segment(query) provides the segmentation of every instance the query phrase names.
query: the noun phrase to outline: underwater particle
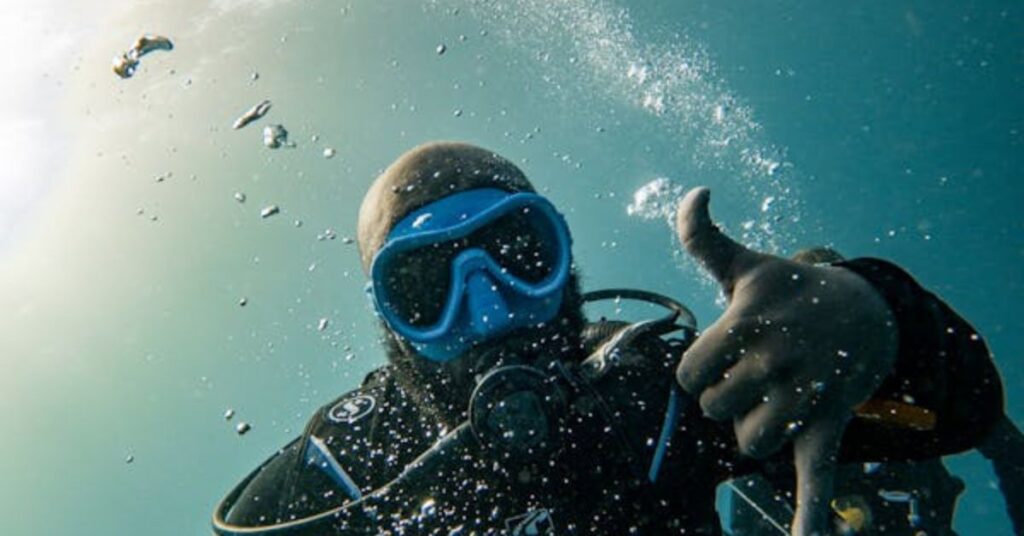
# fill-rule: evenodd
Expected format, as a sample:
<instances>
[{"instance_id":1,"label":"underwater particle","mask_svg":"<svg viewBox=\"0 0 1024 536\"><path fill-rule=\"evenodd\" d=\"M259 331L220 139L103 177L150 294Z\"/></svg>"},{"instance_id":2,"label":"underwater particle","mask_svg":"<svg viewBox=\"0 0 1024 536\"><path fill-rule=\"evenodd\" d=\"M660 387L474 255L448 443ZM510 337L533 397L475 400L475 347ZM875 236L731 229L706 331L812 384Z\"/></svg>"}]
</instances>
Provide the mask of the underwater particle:
<instances>
[{"instance_id":1,"label":"underwater particle","mask_svg":"<svg viewBox=\"0 0 1024 536\"><path fill-rule=\"evenodd\" d=\"M272 149L276 149L282 147L295 147L294 143L288 141L288 132L281 124L272 124L264 127L263 134L263 141L265 146Z\"/></svg>"},{"instance_id":2,"label":"underwater particle","mask_svg":"<svg viewBox=\"0 0 1024 536\"><path fill-rule=\"evenodd\" d=\"M334 157L336 153L335 149L333 148L328 147L323 150L323 157L326 159L330 159Z\"/></svg>"},{"instance_id":3,"label":"underwater particle","mask_svg":"<svg viewBox=\"0 0 1024 536\"><path fill-rule=\"evenodd\" d=\"M254 82L258 80L260 76L258 72L254 71L255 72L252 72L250 76L250 80Z\"/></svg>"},{"instance_id":4,"label":"underwater particle","mask_svg":"<svg viewBox=\"0 0 1024 536\"><path fill-rule=\"evenodd\" d=\"M224 415L224 419L229 422L234 416L235 415L235 411L233 409L229 408L225 411Z\"/></svg>"},{"instance_id":5,"label":"underwater particle","mask_svg":"<svg viewBox=\"0 0 1024 536\"><path fill-rule=\"evenodd\" d=\"M420 516L425 517L430 517L434 516L437 512L436 503L433 498L427 498L420 506Z\"/></svg>"},{"instance_id":6,"label":"underwater particle","mask_svg":"<svg viewBox=\"0 0 1024 536\"><path fill-rule=\"evenodd\" d=\"M133 76L139 63L138 59L128 54L130 53L125 53L113 59L113 71L124 80Z\"/></svg>"},{"instance_id":7,"label":"underwater particle","mask_svg":"<svg viewBox=\"0 0 1024 536\"><path fill-rule=\"evenodd\" d=\"M162 36L150 34L145 34L136 40L132 50L136 51L138 56L141 57L154 51L161 50L169 51L173 49L173 44L169 38Z\"/></svg>"},{"instance_id":8,"label":"underwater particle","mask_svg":"<svg viewBox=\"0 0 1024 536\"><path fill-rule=\"evenodd\" d=\"M670 224L675 213L679 201L684 192L682 186L674 183L666 177L658 177L641 186L633 193L632 202L626 207L627 215L634 216L647 220L663 219Z\"/></svg>"},{"instance_id":9,"label":"underwater particle","mask_svg":"<svg viewBox=\"0 0 1024 536\"><path fill-rule=\"evenodd\" d=\"M244 307L247 305L248 301L246 297L242 297L241 299L240 297L238 304L240 307Z\"/></svg>"},{"instance_id":10,"label":"underwater particle","mask_svg":"<svg viewBox=\"0 0 1024 536\"><path fill-rule=\"evenodd\" d=\"M253 106L236 119L232 126L233 129L240 129L261 118L267 114L271 108L272 105L270 100L264 100Z\"/></svg>"},{"instance_id":11,"label":"underwater particle","mask_svg":"<svg viewBox=\"0 0 1024 536\"><path fill-rule=\"evenodd\" d=\"M455 109L453 113L454 117L461 117L463 112L461 109Z\"/></svg>"},{"instance_id":12,"label":"underwater particle","mask_svg":"<svg viewBox=\"0 0 1024 536\"><path fill-rule=\"evenodd\" d=\"M123 79L131 78L135 73L142 57L151 52L159 50L164 50L169 51L173 49L173 44L169 38L162 36L149 34L145 34L138 38L134 44L129 50L114 58L113 63L113 72Z\"/></svg>"},{"instance_id":13,"label":"underwater particle","mask_svg":"<svg viewBox=\"0 0 1024 536\"><path fill-rule=\"evenodd\" d=\"M769 211L776 198L773 196L768 196L764 198L761 207L761 212L765 212Z\"/></svg>"},{"instance_id":14,"label":"underwater particle","mask_svg":"<svg viewBox=\"0 0 1024 536\"><path fill-rule=\"evenodd\" d=\"M347 236L342 238L342 240L341 240L343 244L350 245L354 243L354 238Z\"/></svg>"},{"instance_id":15,"label":"underwater particle","mask_svg":"<svg viewBox=\"0 0 1024 536\"><path fill-rule=\"evenodd\" d=\"M436 53L439 55L444 55L447 50L446 44L442 43L437 45L436 49Z\"/></svg>"},{"instance_id":16,"label":"underwater particle","mask_svg":"<svg viewBox=\"0 0 1024 536\"><path fill-rule=\"evenodd\" d=\"M326 318L321 318L318 323L318 328L317 326L318 331L325 331L329 324L329 320Z\"/></svg>"},{"instance_id":17,"label":"underwater particle","mask_svg":"<svg viewBox=\"0 0 1024 536\"><path fill-rule=\"evenodd\" d=\"M277 205L268 205L261 210L260 214L261 218L265 219L275 215L281 211Z\"/></svg>"},{"instance_id":18,"label":"underwater particle","mask_svg":"<svg viewBox=\"0 0 1024 536\"><path fill-rule=\"evenodd\" d=\"M239 203L244 203L247 199L245 194L242 192L236 192L234 195L234 199Z\"/></svg>"},{"instance_id":19,"label":"underwater particle","mask_svg":"<svg viewBox=\"0 0 1024 536\"><path fill-rule=\"evenodd\" d=\"M125 459L125 463L128 464L132 464L134 461L135 460L134 455L130 454L128 454Z\"/></svg>"},{"instance_id":20,"label":"underwater particle","mask_svg":"<svg viewBox=\"0 0 1024 536\"><path fill-rule=\"evenodd\" d=\"M428 221L432 218L432 213L424 213L419 216L413 221L412 226L415 229L419 229Z\"/></svg>"},{"instance_id":21,"label":"underwater particle","mask_svg":"<svg viewBox=\"0 0 1024 536\"><path fill-rule=\"evenodd\" d=\"M719 104L714 107L712 114L712 118L714 122L720 124L724 122L726 114L726 109L723 104Z\"/></svg>"},{"instance_id":22,"label":"underwater particle","mask_svg":"<svg viewBox=\"0 0 1024 536\"><path fill-rule=\"evenodd\" d=\"M235 430L238 435L244 435L251 430L251 426L249 423L242 421L235 426Z\"/></svg>"}]
</instances>

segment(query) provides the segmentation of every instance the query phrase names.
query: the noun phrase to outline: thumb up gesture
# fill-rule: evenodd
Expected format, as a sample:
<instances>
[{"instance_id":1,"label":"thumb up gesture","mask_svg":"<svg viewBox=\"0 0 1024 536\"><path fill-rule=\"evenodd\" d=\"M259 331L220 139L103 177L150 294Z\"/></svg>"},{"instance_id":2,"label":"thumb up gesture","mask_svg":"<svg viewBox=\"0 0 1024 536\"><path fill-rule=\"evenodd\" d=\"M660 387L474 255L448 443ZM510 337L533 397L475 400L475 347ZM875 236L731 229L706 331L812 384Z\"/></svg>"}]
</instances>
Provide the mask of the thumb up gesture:
<instances>
[{"instance_id":1,"label":"thumb up gesture","mask_svg":"<svg viewBox=\"0 0 1024 536\"><path fill-rule=\"evenodd\" d=\"M843 433L854 407L871 397L891 368L897 350L897 330L886 302L869 283L856 274L841 267L807 265L748 249L721 232L711 219L708 208L711 191L704 187L691 190L682 200L677 211L677 230L683 247L717 280L729 302L725 312L709 326L685 353L677 370L677 379L682 388L698 399L705 414L714 421L731 421L741 453L763 459L792 441L797 479L797 503L791 532L795 536L825 535L829 533L829 503L832 497L836 458Z\"/></svg>"}]
</instances>

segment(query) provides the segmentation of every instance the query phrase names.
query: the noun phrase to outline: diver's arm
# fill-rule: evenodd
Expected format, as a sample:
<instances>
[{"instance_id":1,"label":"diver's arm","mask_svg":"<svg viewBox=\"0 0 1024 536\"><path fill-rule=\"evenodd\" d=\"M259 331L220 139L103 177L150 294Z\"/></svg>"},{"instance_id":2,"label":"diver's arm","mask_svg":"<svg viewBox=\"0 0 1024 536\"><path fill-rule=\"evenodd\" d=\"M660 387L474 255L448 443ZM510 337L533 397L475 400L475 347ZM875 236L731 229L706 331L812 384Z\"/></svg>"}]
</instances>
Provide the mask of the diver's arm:
<instances>
[{"instance_id":1,"label":"diver's arm","mask_svg":"<svg viewBox=\"0 0 1024 536\"><path fill-rule=\"evenodd\" d=\"M1003 414L1003 393L1000 379L986 344L974 328L939 298L925 289L906 272L892 263L880 259L860 258L834 264L858 274L870 283L889 305L897 326L899 347L892 371L869 402L860 408L844 436L843 457L854 459L921 459L963 451L980 445Z\"/></svg>"}]
</instances>

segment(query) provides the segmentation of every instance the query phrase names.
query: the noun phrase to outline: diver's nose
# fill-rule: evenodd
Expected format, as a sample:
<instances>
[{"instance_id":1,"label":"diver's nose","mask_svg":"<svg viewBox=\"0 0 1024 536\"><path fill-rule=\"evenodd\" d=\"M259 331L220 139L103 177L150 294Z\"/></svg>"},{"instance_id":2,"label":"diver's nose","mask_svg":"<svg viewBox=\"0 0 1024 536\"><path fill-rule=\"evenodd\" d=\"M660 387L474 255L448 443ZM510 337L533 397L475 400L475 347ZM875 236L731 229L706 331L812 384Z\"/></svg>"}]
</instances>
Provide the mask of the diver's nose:
<instances>
[{"instance_id":1,"label":"diver's nose","mask_svg":"<svg viewBox=\"0 0 1024 536\"><path fill-rule=\"evenodd\" d=\"M505 332L511 323L510 312L508 305L502 296L495 281L483 271L475 271L468 277L466 291L468 310L470 317L470 327L474 333L484 338L490 337Z\"/></svg>"}]
</instances>

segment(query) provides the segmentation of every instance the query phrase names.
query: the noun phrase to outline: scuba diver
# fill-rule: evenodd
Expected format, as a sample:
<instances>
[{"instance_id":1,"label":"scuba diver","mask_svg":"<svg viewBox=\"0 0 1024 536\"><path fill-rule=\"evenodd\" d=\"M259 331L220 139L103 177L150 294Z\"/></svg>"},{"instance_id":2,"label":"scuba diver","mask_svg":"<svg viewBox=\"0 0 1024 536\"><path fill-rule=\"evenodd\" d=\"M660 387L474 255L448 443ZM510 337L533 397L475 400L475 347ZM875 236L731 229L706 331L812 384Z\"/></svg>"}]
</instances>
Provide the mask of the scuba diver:
<instances>
[{"instance_id":1,"label":"scuba diver","mask_svg":"<svg viewBox=\"0 0 1024 536\"><path fill-rule=\"evenodd\" d=\"M406 152L377 178L362 200L357 236L369 294L381 324L388 363L371 372L359 387L317 410L302 433L240 482L214 510L213 529L220 535L401 534L722 534L714 504L716 485L730 478L792 465L797 485L792 534L827 534L833 530L828 501L837 462L923 459L976 447L1003 416L1002 386L984 342L967 323L895 265L875 259L856 259L825 266L804 264L748 250L719 231L708 214L709 190L695 188L680 203L677 225L682 243L721 284L730 304L723 315L697 338L696 320L685 306L665 296L627 288L583 293L565 219L513 163L483 148L439 141ZM584 317L585 303L609 299L644 300L666 308L666 315L633 323Z\"/></svg>"}]
</instances>

